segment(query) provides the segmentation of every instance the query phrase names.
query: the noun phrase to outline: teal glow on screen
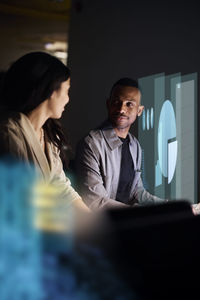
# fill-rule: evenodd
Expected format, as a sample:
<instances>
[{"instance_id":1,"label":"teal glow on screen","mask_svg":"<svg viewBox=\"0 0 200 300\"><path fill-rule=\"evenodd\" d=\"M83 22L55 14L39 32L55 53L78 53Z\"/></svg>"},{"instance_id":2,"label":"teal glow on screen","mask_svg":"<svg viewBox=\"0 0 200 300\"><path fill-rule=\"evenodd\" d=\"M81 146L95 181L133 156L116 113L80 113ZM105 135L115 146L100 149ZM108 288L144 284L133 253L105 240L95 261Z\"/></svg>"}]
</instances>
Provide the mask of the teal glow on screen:
<instances>
[{"instance_id":1,"label":"teal glow on screen","mask_svg":"<svg viewBox=\"0 0 200 300\"><path fill-rule=\"evenodd\" d=\"M197 107L197 73L182 75L180 73L168 75L161 73L139 79L139 83L142 90L142 105L146 106L142 115L139 119L138 136L143 152L143 157L142 166L143 170L142 175L145 188L150 192L162 198L179 199L185 199L192 203L197 203Z\"/></svg>"}]
</instances>

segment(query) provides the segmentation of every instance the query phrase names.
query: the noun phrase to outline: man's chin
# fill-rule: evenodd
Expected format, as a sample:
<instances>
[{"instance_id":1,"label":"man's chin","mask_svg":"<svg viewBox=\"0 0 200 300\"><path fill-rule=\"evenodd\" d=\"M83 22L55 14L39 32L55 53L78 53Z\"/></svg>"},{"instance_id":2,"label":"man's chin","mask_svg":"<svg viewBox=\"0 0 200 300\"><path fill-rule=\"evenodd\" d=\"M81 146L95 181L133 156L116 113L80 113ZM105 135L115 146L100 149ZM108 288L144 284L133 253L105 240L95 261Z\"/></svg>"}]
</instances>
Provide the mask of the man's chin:
<instances>
[{"instance_id":1,"label":"man's chin","mask_svg":"<svg viewBox=\"0 0 200 300\"><path fill-rule=\"evenodd\" d=\"M114 127L118 129L126 129L130 127L129 124L125 123L127 124L123 124L122 122L116 122Z\"/></svg>"},{"instance_id":2,"label":"man's chin","mask_svg":"<svg viewBox=\"0 0 200 300\"><path fill-rule=\"evenodd\" d=\"M129 124L128 124L126 119L120 119L122 120L116 119L111 119L111 122L114 128L123 129L127 128L128 126L129 128Z\"/></svg>"}]
</instances>

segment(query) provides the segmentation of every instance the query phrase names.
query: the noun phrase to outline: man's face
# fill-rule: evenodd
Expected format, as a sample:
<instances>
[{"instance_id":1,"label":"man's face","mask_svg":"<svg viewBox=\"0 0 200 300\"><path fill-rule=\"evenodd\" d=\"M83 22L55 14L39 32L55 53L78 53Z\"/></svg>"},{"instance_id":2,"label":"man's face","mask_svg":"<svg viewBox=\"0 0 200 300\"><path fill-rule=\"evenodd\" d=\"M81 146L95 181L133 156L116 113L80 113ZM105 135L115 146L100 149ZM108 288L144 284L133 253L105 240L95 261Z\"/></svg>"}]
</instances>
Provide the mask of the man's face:
<instances>
[{"instance_id":1,"label":"man's face","mask_svg":"<svg viewBox=\"0 0 200 300\"><path fill-rule=\"evenodd\" d=\"M141 95L140 91L135 87L117 85L113 90L110 98L107 102L107 106L108 110L109 118L114 128L121 129L129 129L131 125L132 124L133 124L137 117L141 115L144 108L144 107L140 105Z\"/></svg>"}]
</instances>

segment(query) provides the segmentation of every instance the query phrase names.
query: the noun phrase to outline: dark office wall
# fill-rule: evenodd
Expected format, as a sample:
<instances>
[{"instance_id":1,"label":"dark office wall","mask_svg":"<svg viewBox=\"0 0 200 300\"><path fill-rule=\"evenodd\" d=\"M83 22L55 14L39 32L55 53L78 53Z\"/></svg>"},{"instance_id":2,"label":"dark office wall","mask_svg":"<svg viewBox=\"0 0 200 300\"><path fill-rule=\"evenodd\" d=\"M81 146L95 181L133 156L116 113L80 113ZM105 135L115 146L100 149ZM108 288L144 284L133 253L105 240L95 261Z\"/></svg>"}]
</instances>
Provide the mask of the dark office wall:
<instances>
[{"instance_id":1,"label":"dark office wall","mask_svg":"<svg viewBox=\"0 0 200 300\"><path fill-rule=\"evenodd\" d=\"M200 21L198 7L198 2L188 1L187 3L174 1L156 1L156 2L140 0L141 1L127 0L72 0L71 18L69 36L69 53L68 64L72 70L71 83L71 101L64 115L64 124L69 134L73 147L74 147L79 139L92 128L100 123L106 116L106 107L105 102L111 87L114 82L121 77L128 76L138 78L161 72L168 74L180 72L183 74L198 72L200 68L200 61L199 57L200 43L199 39Z\"/></svg>"}]
</instances>

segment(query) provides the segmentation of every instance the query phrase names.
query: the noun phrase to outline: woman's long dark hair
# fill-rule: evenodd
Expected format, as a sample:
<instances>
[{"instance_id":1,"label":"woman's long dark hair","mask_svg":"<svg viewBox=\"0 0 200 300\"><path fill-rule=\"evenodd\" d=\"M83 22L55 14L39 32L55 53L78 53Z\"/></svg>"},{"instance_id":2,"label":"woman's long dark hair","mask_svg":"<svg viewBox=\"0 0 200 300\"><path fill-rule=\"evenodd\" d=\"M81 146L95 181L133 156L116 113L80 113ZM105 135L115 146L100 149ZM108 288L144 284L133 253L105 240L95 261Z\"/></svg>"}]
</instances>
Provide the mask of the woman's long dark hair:
<instances>
[{"instance_id":1,"label":"woman's long dark hair","mask_svg":"<svg viewBox=\"0 0 200 300\"><path fill-rule=\"evenodd\" d=\"M1 105L4 109L17 112L21 112L26 114L36 108L41 103L50 97L54 91L59 89L62 82L66 81L70 76L70 71L68 67L63 64L60 60L53 56L44 52L32 52L23 56L13 63L6 73L3 83L1 95ZM62 128L61 123L57 120L49 118L44 125L44 128L49 140L59 149L61 158L65 167L67 162L65 153L68 147L68 143Z\"/></svg>"}]
</instances>

